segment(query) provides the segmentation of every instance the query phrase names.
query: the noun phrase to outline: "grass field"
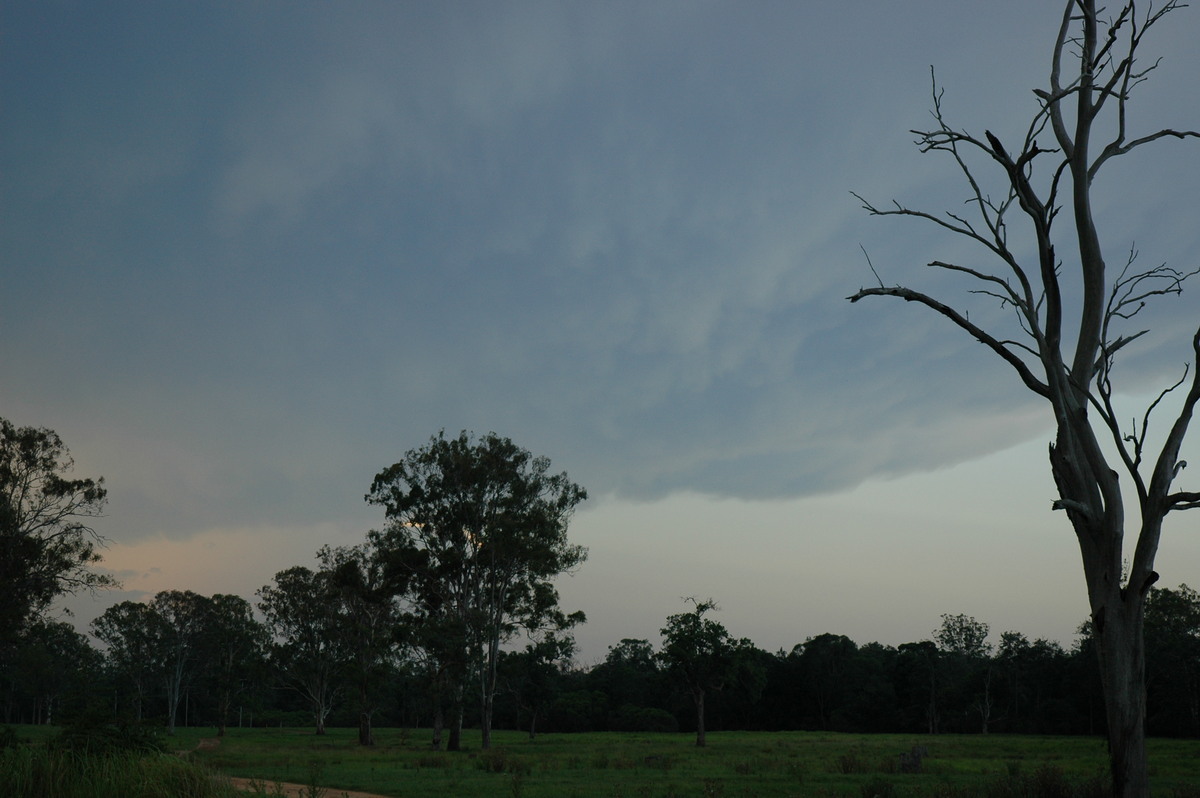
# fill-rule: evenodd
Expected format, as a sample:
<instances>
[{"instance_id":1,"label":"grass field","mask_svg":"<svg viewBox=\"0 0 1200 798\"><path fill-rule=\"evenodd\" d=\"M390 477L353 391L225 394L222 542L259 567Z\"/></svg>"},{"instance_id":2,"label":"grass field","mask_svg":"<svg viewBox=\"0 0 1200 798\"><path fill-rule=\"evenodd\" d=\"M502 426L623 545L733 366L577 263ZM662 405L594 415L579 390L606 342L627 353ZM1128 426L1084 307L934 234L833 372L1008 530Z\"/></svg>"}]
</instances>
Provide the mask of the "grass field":
<instances>
[{"instance_id":1,"label":"grass field","mask_svg":"<svg viewBox=\"0 0 1200 798\"><path fill-rule=\"evenodd\" d=\"M321 738L308 729L232 729L217 747L200 747L201 740L213 737L211 729L183 729L165 742L191 761L226 775L258 778L269 788L276 781L323 787L325 798L338 798L341 790L356 790L401 798L499 796L538 798L767 798L791 796L850 796L854 798L1094 798L1105 781L1104 741L1079 737L858 735L743 732L710 733L708 749L695 749L693 735L616 733L546 735L532 741L518 732L496 732L492 751L471 750L452 754L430 750L427 731L377 729L378 746L367 750L356 745L354 729L332 729ZM1151 740L1150 747L1154 791L1157 798L1200 798L1200 740ZM916 745L928 749L919 774L901 772L899 755ZM47 739L46 728L18 727L18 735L25 739Z\"/></svg>"},{"instance_id":2,"label":"grass field","mask_svg":"<svg viewBox=\"0 0 1200 798\"><path fill-rule=\"evenodd\" d=\"M1094 785L1105 782L1105 748L1102 739L1074 737L857 735L743 732L711 733L707 749L696 749L693 735L616 733L546 735L532 741L521 733L495 733L493 750L449 753L430 750L426 731L377 730L378 746L365 750L355 744L355 730L333 729L323 738L301 729L233 730L217 748L191 753L192 758L226 774L321 785L335 798L339 788L407 798L454 796L507 796L535 798L638 798L774 796L946 796L1061 794L1064 781L1075 785L1076 794L1095 794ZM1200 740L1153 740L1150 747L1155 795L1200 798ZM918 744L928 749L920 773L901 773L899 754ZM177 735L176 748L195 748L202 736L193 730Z\"/></svg>"}]
</instances>

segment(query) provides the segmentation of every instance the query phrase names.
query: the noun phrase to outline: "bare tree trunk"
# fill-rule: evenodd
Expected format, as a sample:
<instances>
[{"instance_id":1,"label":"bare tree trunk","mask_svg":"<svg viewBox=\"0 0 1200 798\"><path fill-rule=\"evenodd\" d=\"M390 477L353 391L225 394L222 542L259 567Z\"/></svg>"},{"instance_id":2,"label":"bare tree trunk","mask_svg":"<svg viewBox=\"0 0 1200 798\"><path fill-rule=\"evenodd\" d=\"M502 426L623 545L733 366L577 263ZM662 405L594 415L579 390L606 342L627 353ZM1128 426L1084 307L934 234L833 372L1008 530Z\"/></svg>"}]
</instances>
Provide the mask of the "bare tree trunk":
<instances>
[{"instance_id":1,"label":"bare tree trunk","mask_svg":"<svg viewBox=\"0 0 1200 798\"><path fill-rule=\"evenodd\" d=\"M442 746L445 721L444 716L444 709L442 705L440 696L435 697L433 712L433 722L432 747L436 750L440 750Z\"/></svg>"},{"instance_id":2,"label":"bare tree trunk","mask_svg":"<svg viewBox=\"0 0 1200 798\"><path fill-rule=\"evenodd\" d=\"M935 85L935 129L918 133L921 148L950 154L967 178L980 219L972 221L953 213L943 217L899 205L884 209L863 201L870 214L919 217L982 245L1000 259L997 272L936 260L929 265L982 280L982 293L1017 311L1026 342L995 336L973 323L968 315L924 293L901 286L863 288L848 299L883 295L916 301L944 316L1012 366L1025 386L1052 404L1058 439L1050 448L1051 468L1060 497L1053 508L1066 511L1079 540L1105 697L1113 798L1142 798L1150 794L1144 737L1145 710L1143 611L1145 596L1158 575L1153 571L1164 516L1175 510L1200 509L1200 491L1171 489L1185 462L1179 458L1190 421L1200 402L1200 329L1192 336L1192 373L1163 390L1131 427L1123 424L1113 401L1112 370L1116 353L1146 331L1120 335L1115 329L1138 314L1151 298L1181 294L1184 281L1200 273L1161 266L1134 270L1135 250L1119 273L1108 273L1090 194L1094 178L1106 161L1163 138L1200 138L1199 131L1164 128L1135 139L1127 139L1126 116L1130 93L1158 63L1138 58L1142 36L1169 13L1187 4L1172 0L1146 7L1129 0L1110 12L1092 0L1066 0L1056 41L1048 90L1036 90L1041 105L1015 158L989 130L982 139L946 126ZM1147 427L1161 399L1190 380L1185 399L1157 456L1148 450ZM1008 245L1008 211L1018 208L1026 216L1038 250L1036 270L1023 266ZM1052 228L1069 186L1078 268L1064 272ZM996 204L963 155L979 154L1004 168L1008 200ZM1137 492L1140 525L1132 552L1124 551L1127 523L1120 477ZM1034 159L1053 154L1057 161L1038 171L1049 184L1034 182ZM1043 150L1037 139L1052 131L1057 148ZM1064 285L1061 278L1074 271L1073 284ZM1074 295L1078 314L1063 298ZM1129 552L1127 579L1122 573Z\"/></svg>"},{"instance_id":3,"label":"bare tree trunk","mask_svg":"<svg viewBox=\"0 0 1200 798\"><path fill-rule=\"evenodd\" d=\"M992 712L992 702L990 689L993 672L990 662L986 667L985 673L984 692L980 702L981 726L981 733L987 735L990 731L990 724Z\"/></svg>"},{"instance_id":4,"label":"bare tree trunk","mask_svg":"<svg viewBox=\"0 0 1200 798\"><path fill-rule=\"evenodd\" d=\"M697 713L697 726L696 747L706 747L705 708L705 690L702 688L698 688L693 691L693 696Z\"/></svg>"},{"instance_id":5,"label":"bare tree trunk","mask_svg":"<svg viewBox=\"0 0 1200 798\"><path fill-rule=\"evenodd\" d=\"M228 691L220 691L218 703L218 723L217 736L221 737L225 736L227 727L227 718L231 702L231 697Z\"/></svg>"},{"instance_id":6,"label":"bare tree trunk","mask_svg":"<svg viewBox=\"0 0 1200 798\"><path fill-rule=\"evenodd\" d=\"M1144 595L1122 597L1120 590L1113 590L1110 600L1093 620L1103 689L1108 730L1108 745L1114 798L1144 798L1150 794L1145 744L1146 689L1145 684L1145 655L1142 620Z\"/></svg>"},{"instance_id":7,"label":"bare tree trunk","mask_svg":"<svg viewBox=\"0 0 1200 798\"><path fill-rule=\"evenodd\" d=\"M359 687L359 718L358 741L360 746L375 746L375 741L373 735L372 722L368 680L365 674L360 674Z\"/></svg>"},{"instance_id":8,"label":"bare tree trunk","mask_svg":"<svg viewBox=\"0 0 1200 798\"><path fill-rule=\"evenodd\" d=\"M461 751L461 745L464 711L464 698L461 685L457 685L452 688L451 715L451 724L447 746L447 751Z\"/></svg>"}]
</instances>

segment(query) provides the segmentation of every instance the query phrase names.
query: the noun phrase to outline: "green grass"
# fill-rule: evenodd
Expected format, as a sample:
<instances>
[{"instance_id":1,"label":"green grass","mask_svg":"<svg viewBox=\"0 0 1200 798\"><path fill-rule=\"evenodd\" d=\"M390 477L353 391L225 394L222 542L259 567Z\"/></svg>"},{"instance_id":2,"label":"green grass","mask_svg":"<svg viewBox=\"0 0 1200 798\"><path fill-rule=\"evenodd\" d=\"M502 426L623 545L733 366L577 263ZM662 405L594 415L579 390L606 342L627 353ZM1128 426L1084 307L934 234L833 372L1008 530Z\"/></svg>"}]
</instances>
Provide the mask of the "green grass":
<instances>
[{"instance_id":1,"label":"green grass","mask_svg":"<svg viewBox=\"0 0 1200 798\"><path fill-rule=\"evenodd\" d=\"M240 795L214 777L211 771L169 754L124 753L112 755L91 755L37 745L23 745L0 750L0 794L14 798L233 798Z\"/></svg>"},{"instance_id":2,"label":"green grass","mask_svg":"<svg viewBox=\"0 0 1200 798\"><path fill-rule=\"evenodd\" d=\"M320 738L307 729L231 729L215 750L195 750L201 738L213 736L210 729L182 729L165 741L170 750L187 751L186 760L223 773L259 779L267 785L282 781L327 787L326 798L337 798L339 790L359 790L406 798L492 796L523 798L721 798L811 796L866 798L1023 798L1092 796L1105 777L1104 740L1080 737L860 735L740 732L710 733L707 749L696 749L693 735L614 733L544 735L532 741L518 732L495 732L492 751L477 749L477 732L463 735L470 749L455 754L430 750L428 731L376 729L377 746L368 750L357 746L355 729L332 729ZM1200 798L1200 740L1150 740L1151 769L1155 795L1164 798ZM899 753L922 744L929 750L920 774L899 772ZM1064 783L1075 785L1074 792L1062 790Z\"/></svg>"},{"instance_id":3,"label":"green grass","mask_svg":"<svg viewBox=\"0 0 1200 798\"><path fill-rule=\"evenodd\" d=\"M375 749L357 747L354 729L332 729L322 738L302 729L232 730L217 749L195 753L190 756L227 774L367 791L394 796L524 796L528 798L590 798L700 796L870 796L885 781L898 796L963 796L996 793L1001 782L1015 789L1020 783L1055 777L1075 783L1103 782L1106 764L1104 741L1094 738L1006 736L933 736L734 732L710 734L708 749L696 749L693 735L617 733L543 735L533 741L517 732L496 732L492 751L436 752L428 747L429 732L378 729ZM1188 785L1200 785L1200 741L1152 740L1150 745L1155 794L1200 798ZM915 745L927 746L928 752L920 774L899 773L899 754Z\"/></svg>"}]
</instances>

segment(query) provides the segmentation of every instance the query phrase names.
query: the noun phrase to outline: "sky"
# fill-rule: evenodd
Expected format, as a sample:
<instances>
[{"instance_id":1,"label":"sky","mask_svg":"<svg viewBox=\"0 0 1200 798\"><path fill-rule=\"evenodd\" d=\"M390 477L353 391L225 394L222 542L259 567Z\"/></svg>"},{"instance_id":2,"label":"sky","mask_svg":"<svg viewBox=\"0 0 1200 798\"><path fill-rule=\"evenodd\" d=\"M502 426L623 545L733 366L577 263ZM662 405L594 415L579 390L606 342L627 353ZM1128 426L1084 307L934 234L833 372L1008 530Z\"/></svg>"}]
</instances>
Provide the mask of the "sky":
<instances>
[{"instance_id":1,"label":"sky","mask_svg":"<svg viewBox=\"0 0 1200 798\"><path fill-rule=\"evenodd\" d=\"M987 266L984 255L927 223L869 216L850 192L939 212L961 210L966 188L949 160L919 153L910 130L930 125L932 65L952 125L1018 139L1035 109L1031 89L1044 86L1061 11L1041 0L1002 2L440 2L14 2L0 9L0 416L61 434L81 476L104 476L110 499L95 529L109 540L103 563L124 587L66 603L82 628L108 605L172 589L252 595L285 567L313 564L318 547L359 544L384 518L362 500L375 474L440 431L493 431L550 460L590 493L571 521L570 538L591 552L583 567L558 581L563 607L589 616L577 634L580 664L597 663L620 638L652 639L687 597L715 598L728 631L773 652L825 632L893 645L928 638L945 612L1069 644L1088 610L1077 549L1047 470L1050 412L999 360L936 315L888 298L851 304L844 298L875 280L863 252L884 281L930 290L1003 330L1012 318L988 299L923 267L934 258ZM1095 182L1096 213L1111 261L1197 267L1200 148L1172 138L1113 161ZM1145 40L1146 53L1165 57L1129 105L1131 133L1200 127L1200 11L1185 8ZM1183 374L1200 311L1200 284L1139 316L1153 332L1129 347L1115 380L1130 413ZM1163 585L1200 584L1200 514L1170 516L1158 562ZM1187 444L1182 489L1200 488L1200 444Z\"/></svg>"}]
</instances>

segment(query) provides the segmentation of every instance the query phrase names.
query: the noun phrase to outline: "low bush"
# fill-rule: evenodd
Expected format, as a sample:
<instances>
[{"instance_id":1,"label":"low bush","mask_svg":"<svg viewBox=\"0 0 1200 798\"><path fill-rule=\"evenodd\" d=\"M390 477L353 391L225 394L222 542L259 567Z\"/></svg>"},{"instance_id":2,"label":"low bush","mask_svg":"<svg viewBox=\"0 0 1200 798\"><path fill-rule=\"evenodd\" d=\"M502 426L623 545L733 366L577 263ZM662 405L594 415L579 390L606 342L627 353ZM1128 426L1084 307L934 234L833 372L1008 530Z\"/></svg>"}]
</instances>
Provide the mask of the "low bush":
<instances>
[{"instance_id":1,"label":"low bush","mask_svg":"<svg viewBox=\"0 0 1200 798\"><path fill-rule=\"evenodd\" d=\"M0 795L16 798L235 798L239 795L230 785L206 769L170 755L112 751L103 754L87 751L40 745L10 747L0 752Z\"/></svg>"}]
</instances>

